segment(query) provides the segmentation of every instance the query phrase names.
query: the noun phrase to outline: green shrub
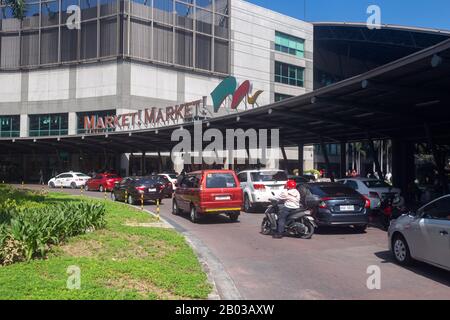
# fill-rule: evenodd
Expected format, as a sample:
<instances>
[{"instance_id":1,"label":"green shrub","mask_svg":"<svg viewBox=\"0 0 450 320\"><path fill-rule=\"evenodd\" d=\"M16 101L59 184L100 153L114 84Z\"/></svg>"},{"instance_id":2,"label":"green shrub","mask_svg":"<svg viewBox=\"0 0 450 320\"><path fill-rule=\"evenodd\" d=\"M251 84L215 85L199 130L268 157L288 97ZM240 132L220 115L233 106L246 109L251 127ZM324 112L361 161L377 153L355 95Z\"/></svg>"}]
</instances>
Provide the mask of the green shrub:
<instances>
[{"instance_id":1,"label":"green shrub","mask_svg":"<svg viewBox=\"0 0 450 320\"><path fill-rule=\"evenodd\" d=\"M4 224L2 230L0 230L0 264L8 262L12 259L5 259L14 252L14 260L24 260L28 261L37 256L44 257L50 246L59 244L68 238L98 229L104 228L106 224L105 217L105 208L103 204L91 202L70 202L65 204L32 208L26 208L15 212L11 216L9 226Z\"/></svg>"}]
</instances>

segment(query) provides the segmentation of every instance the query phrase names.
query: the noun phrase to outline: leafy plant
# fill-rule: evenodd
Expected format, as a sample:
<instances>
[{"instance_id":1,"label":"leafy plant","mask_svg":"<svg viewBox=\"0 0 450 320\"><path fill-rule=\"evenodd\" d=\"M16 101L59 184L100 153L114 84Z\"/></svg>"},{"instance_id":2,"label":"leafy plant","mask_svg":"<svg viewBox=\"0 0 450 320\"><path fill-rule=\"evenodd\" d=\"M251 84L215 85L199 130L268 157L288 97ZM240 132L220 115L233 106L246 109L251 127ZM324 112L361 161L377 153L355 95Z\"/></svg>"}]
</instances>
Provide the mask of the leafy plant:
<instances>
[{"instance_id":1,"label":"leafy plant","mask_svg":"<svg viewBox=\"0 0 450 320\"><path fill-rule=\"evenodd\" d=\"M26 7L25 0L5 0L5 3L9 6L11 7L12 11L14 17L22 21L25 16L26 11Z\"/></svg>"}]
</instances>

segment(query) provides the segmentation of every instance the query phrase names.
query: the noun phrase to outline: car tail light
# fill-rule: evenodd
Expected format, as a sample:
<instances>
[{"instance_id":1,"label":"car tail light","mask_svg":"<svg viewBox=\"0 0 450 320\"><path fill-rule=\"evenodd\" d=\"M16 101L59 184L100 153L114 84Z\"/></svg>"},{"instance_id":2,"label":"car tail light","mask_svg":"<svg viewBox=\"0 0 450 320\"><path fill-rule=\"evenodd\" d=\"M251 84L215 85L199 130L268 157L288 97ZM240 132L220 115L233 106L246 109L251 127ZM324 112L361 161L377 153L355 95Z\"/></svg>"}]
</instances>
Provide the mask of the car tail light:
<instances>
[{"instance_id":1,"label":"car tail light","mask_svg":"<svg viewBox=\"0 0 450 320\"><path fill-rule=\"evenodd\" d=\"M263 184L254 184L254 189L257 190L265 190L266 186Z\"/></svg>"},{"instance_id":2,"label":"car tail light","mask_svg":"<svg viewBox=\"0 0 450 320\"><path fill-rule=\"evenodd\" d=\"M144 192L146 188L145 186L138 186L140 187L136 187L135 189L140 192Z\"/></svg>"},{"instance_id":3,"label":"car tail light","mask_svg":"<svg viewBox=\"0 0 450 320\"><path fill-rule=\"evenodd\" d=\"M366 209L370 209L371 205L371 202L369 198L364 196L365 203L365 207Z\"/></svg>"},{"instance_id":4,"label":"car tail light","mask_svg":"<svg viewBox=\"0 0 450 320\"><path fill-rule=\"evenodd\" d=\"M376 192L369 192L369 197L376 198L380 198L379 194Z\"/></svg>"},{"instance_id":5,"label":"car tail light","mask_svg":"<svg viewBox=\"0 0 450 320\"><path fill-rule=\"evenodd\" d=\"M327 203L325 202L330 200L332 199L327 197L325 198L321 198L318 206L319 206L320 209L326 209L327 207Z\"/></svg>"}]
</instances>

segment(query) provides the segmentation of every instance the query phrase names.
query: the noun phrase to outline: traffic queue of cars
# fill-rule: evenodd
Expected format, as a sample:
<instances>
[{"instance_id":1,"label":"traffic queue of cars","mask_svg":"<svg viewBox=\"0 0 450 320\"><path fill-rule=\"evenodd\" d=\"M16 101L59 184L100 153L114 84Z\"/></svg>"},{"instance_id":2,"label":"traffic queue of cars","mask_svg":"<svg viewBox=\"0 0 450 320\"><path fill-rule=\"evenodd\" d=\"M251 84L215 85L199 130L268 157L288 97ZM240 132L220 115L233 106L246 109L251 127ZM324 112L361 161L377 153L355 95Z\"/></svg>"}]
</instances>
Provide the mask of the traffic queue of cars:
<instances>
[{"instance_id":1,"label":"traffic queue of cars","mask_svg":"<svg viewBox=\"0 0 450 320\"><path fill-rule=\"evenodd\" d=\"M257 209L267 208L284 189L289 180L295 180L301 197L301 207L311 212L316 226L351 226L358 232L365 232L369 223L370 211L381 209L384 199L391 198L396 205L400 205L404 202L399 189L393 188L384 182L376 179L354 178L343 179L335 183L327 182L316 182L304 177L288 177L283 170L245 170L237 174L233 171L225 170L206 170L189 173L178 177L173 174L162 174L143 177L128 177L123 179L114 174L105 173L96 175L92 178L82 173L73 172L63 173L50 180L48 184L50 188L66 187L71 188L83 187L91 191L111 191L112 200L135 204L140 200L161 202L164 198L172 198L172 213L176 215L187 214L193 223L197 223L202 217L225 214L233 221L237 221L242 210L249 213ZM390 223L388 232L390 249L396 261L402 265L408 265L414 260L419 260L450 271L450 194L432 202L415 211L411 211L394 218Z\"/></svg>"}]
</instances>

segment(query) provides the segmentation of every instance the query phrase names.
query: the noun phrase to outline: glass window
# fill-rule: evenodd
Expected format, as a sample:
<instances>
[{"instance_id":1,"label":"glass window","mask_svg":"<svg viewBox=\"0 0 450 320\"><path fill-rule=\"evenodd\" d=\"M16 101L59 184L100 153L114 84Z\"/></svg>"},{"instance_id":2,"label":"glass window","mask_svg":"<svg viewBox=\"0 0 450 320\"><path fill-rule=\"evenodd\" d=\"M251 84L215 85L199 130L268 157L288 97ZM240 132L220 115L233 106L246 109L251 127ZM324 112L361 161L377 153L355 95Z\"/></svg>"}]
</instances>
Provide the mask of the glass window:
<instances>
[{"instance_id":1,"label":"glass window","mask_svg":"<svg viewBox=\"0 0 450 320\"><path fill-rule=\"evenodd\" d=\"M117 53L117 20L115 17L113 18L104 19L100 20L100 55L101 57L116 55Z\"/></svg>"},{"instance_id":2,"label":"glass window","mask_svg":"<svg viewBox=\"0 0 450 320\"><path fill-rule=\"evenodd\" d=\"M39 27L39 19L40 13L39 15L40 6L39 2L35 3L31 3L26 5L25 17L24 18L22 24L24 29L25 28L35 28Z\"/></svg>"},{"instance_id":3,"label":"glass window","mask_svg":"<svg viewBox=\"0 0 450 320\"><path fill-rule=\"evenodd\" d=\"M358 190L358 186L357 182L349 180L344 184L351 188L355 190Z\"/></svg>"},{"instance_id":4,"label":"glass window","mask_svg":"<svg viewBox=\"0 0 450 320\"><path fill-rule=\"evenodd\" d=\"M185 28L189 29L193 29L194 11L194 7L189 5L178 2L177 1L175 5L176 19L176 25Z\"/></svg>"},{"instance_id":5,"label":"glass window","mask_svg":"<svg viewBox=\"0 0 450 320\"><path fill-rule=\"evenodd\" d=\"M45 64L54 63L58 62L58 32L59 32L58 28L54 28L50 29L45 29L41 31L41 64Z\"/></svg>"},{"instance_id":6,"label":"glass window","mask_svg":"<svg viewBox=\"0 0 450 320\"><path fill-rule=\"evenodd\" d=\"M46 115L30 115L30 136L51 136L68 135L68 114L48 114Z\"/></svg>"},{"instance_id":7,"label":"glass window","mask_svg":"<svg viewBox=\"0 0 450 320\"><path fill-rule=\"evenodd\" d=\"M275 102L278 102L292 97L294 96L282 94L276 93L275 94Z\"/></svg>"},{"instance_id":8,"label":"glass window","mask_svg":"<svg viewBox=\"0 0 450 320\"><path fill-rule=\"evenodd\" d=\"M223 38L228 39L229 35L229 18L225 16L217 14L216 13L214 22L215 28L215 36Z\"/></svg>"},{"instance_id":9,"label":"glass window","mask_svg":"<svg viewBox=\"0 0 450 320\"><path fill-rule=\"evenodd\" d=\"M197 6L209 9L210 10L212 10L213 6L212 3L213 5L213 0L198 0L196 1L197 5Z\"/></svg>"},{"instance_id":10,"label":"glass window","mask_svg":"<svg viewBox=\"0 0 450 320\"><path fill-rule=\"evenodd\" d=\"M196 38L196 67L202 69L207 70L211 70L211 58L212 52L211 50L212 40L210 37L201 35L198 34Z\"/></svg>"},{"instance_id":11,"label":"glass window","mask_svg":"<svg viewBox=\"0 0 450 320\"><path fill-rule=\"evenodd\" d=\"M19 137L20 133L20 116L0 116L0 137Z\"/></svg>"},{"instance_id":12,"label":"glass window","mask_svg":"<svg viewBox=\"0 0 450 320\"><path fill-rule=\"evenodd\" d=\"M229 13L228 0L216 0L215 9L216 12L219 13L226 15L230 14Z\"/></svg>"},{"instance_id":13,"label":"glass window","mask_svg":"<svg viewBox=\"0 0 450 320\"><path fill-rule=\"evenodd\" d=\"M142 18L151 19L152 12L151 4L152 6L152 1L150 0L133 0L131 3L131 11L133 16L142 17ZM124 8L128 9L126 4Z\"/></svg>"},{"instance_id":14,"label":"glass window","mask_svg":"<svg viewBox=\"0 0 450 320\"><path fill-rule=\"evenodd\" d=\"M251 173L251 178L253 182L267 182L281 181L285 181L289 180L285 172L281 171L265 171L261 172L255 172Z\"/></svg>"},{"instance_id":15,"label":"glass window","mask_svg":"<svg viewBox=\"0 0 450 320\"><path fill-rule=\"evenodd\" d=\"M197 8L196 17L197 18L196 25L197 31L202 33L211 34L212 34L213 15L211 12Z\"/></svg>"},{"instance_id":16,"label":"glass window","mask_svg":"<svg viewBox=\"0 0 450 320\"><path fill-rule=\"evenodd\" d=\"M61 24L65 24L68 18L74 14L73 10L72 13L67 13L67 9L71 6L75 6L74 5L78 6L78 0L61 0Z\"/></svg>"},{"instance_id":17,"label":"glass window","mask_svg":"<svg viewBox=\"0 0 450 320\"><path fill-rule=\"evenodd\" d=\"M277 61L275 64L275 82L281 83L294 86L304 87L304 68L296 66L283 63Z\"/></svg>"},{"instance_id":18,"label":"glass window","mask_svg":"<svg viewBox=\"0 0 450 320\"><path fill-rule=\"evenodd\" d=\"M22 33L21 45L21 66L34 66L39 64L38 58L39 56L38 52L39 50L39 31L31 31L33 32L28 31Z\"/></svg>"},{"instance_id":19,"label":"glass window","mask_svg":"<svg viewBox=\"0 0 450 320\"><path fill-rule=\"evenodd\" d=\"M215 38L214 43L215 46L214 50L214 54L215 58L214 63L214 71L226 74L229 73L229 46L228 41L223 41Z\"/></svg>"},{"instance_id":20,"label":"glass window","mask_svg":"<svg viewBox=\"0 0 450 320\"><path fill-rule=\"evenodd\" d=\"M81 23L81 39L80 60L96 58L97 56L97 20L92 22Z\"/></svg>"},{"instance_id":21,"label":"glass window","mask_svg":"<svg viewBox=\"0 0 450 320\"><path fill-rule=\"evenodd\" d=\"M189 67L193 67L193 33L181 30L176 30L175 38L175 59L176 59L175 63L181 65Z\"/></svg>"},{"instance_id":22,"label":"glass window","mask_svg":"<svg viewBox=\"0 0 450 320\"><path fill-rule=\"evenodd\" d=\"M81 16L82 21L98 17L97 16L97 0L80 0Z\"/></svg>"},{"instance_id":23,"label":"glass window","mask_svg":"<svg viewBox=\"0 0 450 320\"><path fill-rule=\"evenodd\" d=\"M446 197L446 198L441 199L434 202L430 204L423 209L424 214L424 218L428 219L441 220L450 220L450 197Z\"/></svg>"},{"instance_id":24,"label":"glass window","mask_svg":"<svg viewBox=\"0 0 450 320\"><path fill-rule=\"evenodd\" d=\"M300 58L304 58L304 46L305 40L279 32L276 32L275 41L275 50L281 52L296 56Z\"/></svg>"},{"instance_id":25,"label":"glass window","mask_svg":"<svg viewBox=\"0 0 450 320\"><path fill-rule=\"evenodd\" d=\"M157 21L169 24L173 24L173 18L174 4L173 0L154 0L154 17L155 21Z\"/></svg>"},{"instance_id":26,"label":"glass window","mask_svg":"<svg viewBox=\"0 0 450 320\"><path fill-rule=\"evenodd\" d=\"M130 44L130 55L134 57L146 59L151 59L152 41L152 35L151 22L140 21L132 19L131 22L131 30L130 35L131 39Z\"/></svg>"},{"instance_id":27,"label":"glass window","mask_svg":"<svg viewBox=\"0 0 450 320\"><path fill-rule=\"evenodd\" d=\"M239 174L238 178L240 182L247 182L248 180L247 173L242 173L240 174Z\"/></svg>"},{"instance_id":28,"label":"glass window","mask_svg":"<svg viewBox=\"0 0 450 320\"><path fill-rule=\"evenodd\" d=\"M104 16L111 15L117 13L117 1L115 0L99 0L100 8L100 16Z\"/></svg>"},{"instance_id":29,"label":"glass window","mask_svg":"<svg viewBox=\"0 0 450 320\"><path fill-rule=\"evenodd\" d=\"M47 26L58 25L59 23L59 2L57 1L53 1L49 2L42 2L41 5L41 20L42 26Z\"/></svg>"},{"instance_id":30,"label":"glass window","mask_svg":"<svg viewBox=\"0 0 450 320\"><path fill-rule=\"evenodd\" d=\"M72 61L77 60L78 48L78 30L76 29L61 28L61 61L65 62L68 61Z\"/></svg>"},{"instance_id":31,"label":"glass window","mask_svg":"<svg viewBox=\"0 0 450 320\"><path fill-rule=\"evenodd\" d=\"M1 51L1 68L9 68L18 67L20 62L20 38L19 34L2 34L1 37L1 41L0 45Z\"/></svg>"},{"instance_id":32,"label":"glass window","mask_svg":"<svg viewBox=\"0 0 450 320\"><path fill-rule=\"evenodd\" d=\"M172 27L167 27L160 25L155 24L154 29L153 49L154 53L154 59L157 61L172 63L173 61L173 32Z\"/></svg>"},{"instance_id":33,"label":"glass window","mask_svg":"<svg viewBox=\"0 0 450 320\"><path fill-rule=\"evenodd\" d=\"M237 186L236 182L233 175L230 173L210 173L212 174L207 174L206 181L206 188L211 189L233 188L236 188Z\"/></svg>"},{"instance_id":34,"label":"glass window","mask_svg":"<svg viewBox=\"0 0 450 320\"><path fill-rule=\"evenodd\" d=\"M335 197L356 196L360 196L360 194L353 189L345 186L335 185L330 185L328 186L312 186L311 189L312 194L322 197L326 196Z\"/></svg>"}]
</instances>

